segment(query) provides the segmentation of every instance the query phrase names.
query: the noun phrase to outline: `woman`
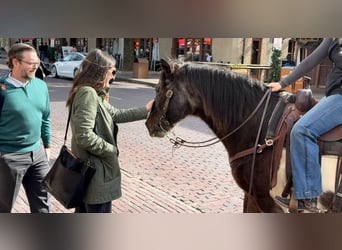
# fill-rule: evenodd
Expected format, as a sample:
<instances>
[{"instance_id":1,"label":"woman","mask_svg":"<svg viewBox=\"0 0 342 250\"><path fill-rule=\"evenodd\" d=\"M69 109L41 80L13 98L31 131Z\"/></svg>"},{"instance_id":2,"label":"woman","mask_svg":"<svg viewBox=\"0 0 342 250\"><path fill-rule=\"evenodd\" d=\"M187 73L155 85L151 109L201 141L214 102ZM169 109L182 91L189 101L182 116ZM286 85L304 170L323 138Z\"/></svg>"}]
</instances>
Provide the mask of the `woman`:
<instances>
[{"instance_id":1,"label":"woman","mask_svg":"<svg viewBox=\"0 0 342 250\"><path fill-rule=\"evenodd\" d=\"M279 82L270 83L269 86L273 91L277 91L290 84L310 71L327 57L333 62L333 67L327 78L326 85L326 95L295 124L291 132L290 143L291 158L294 192L294 196L298 201L298 211L307 210L311 212L321 212L317 207L317 198L322 192L321 170L319 160L319 147L317 143L317 138L321 135L342 123L342 38L325 38L312 54L311 54L297 66L295 70L285 78ZM277 196L275 201L281 205L287 207L289 206L289 199Z\"/></svg>"},{"instance_id":2,"label":"woman","mask_svg":"<svg viewBox=\"0 0 342 250\"><path fill-rule=\"evenodd\" d=\"M109 90L110 83L116 73L115 60L113 57L98 49L90 51L82 63L69 94L67 105L71 111L71 125L72 132L71 149L75 153L83 160L90 160L96 167L96 172L91 181L84 199L84 206L76 208L74 212L101 213L111 213L111 201L121 197L121 178L118 157L117 139L118 127L116 123L128 122L145 119L153 104L153 100L150 101L143 107L127 109L118 109L112 106L105 98Z\"/></svg>"}]
</instances>

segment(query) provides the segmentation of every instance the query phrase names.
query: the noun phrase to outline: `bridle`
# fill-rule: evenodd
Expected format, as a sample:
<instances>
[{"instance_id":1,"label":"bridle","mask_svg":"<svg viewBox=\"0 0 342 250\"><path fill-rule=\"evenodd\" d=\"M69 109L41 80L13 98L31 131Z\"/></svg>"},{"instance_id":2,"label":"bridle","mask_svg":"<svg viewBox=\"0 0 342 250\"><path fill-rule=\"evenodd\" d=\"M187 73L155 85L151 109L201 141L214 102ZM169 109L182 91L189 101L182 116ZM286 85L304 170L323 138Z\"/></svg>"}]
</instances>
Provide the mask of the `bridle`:
<instances>
[{"instance_id":1,"label":"bridle","mask_svg":"<svg viewBox=\"0 0 342 250\"><path fill-rule=\"evenodd\" d=\"M164 105L163 104L162 114L159 120L159 122L158 124L161 130L167 134L168 134L168 130L163 127L163 125L169 126L170 124L166 117L166 113L167 113L170 101L173 95L173 90L169 89L168 89L165 94L166 98Z\"/></svg>"}]
</instances>

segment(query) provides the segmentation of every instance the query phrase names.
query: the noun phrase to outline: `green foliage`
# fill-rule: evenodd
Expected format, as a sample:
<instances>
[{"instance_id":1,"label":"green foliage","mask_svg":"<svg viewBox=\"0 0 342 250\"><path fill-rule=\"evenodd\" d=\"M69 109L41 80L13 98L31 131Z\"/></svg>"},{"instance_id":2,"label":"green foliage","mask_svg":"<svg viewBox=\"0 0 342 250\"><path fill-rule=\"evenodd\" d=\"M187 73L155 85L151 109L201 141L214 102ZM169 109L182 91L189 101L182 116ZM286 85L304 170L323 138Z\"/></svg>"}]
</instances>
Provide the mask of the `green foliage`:
<instances>
[{"instance_id":1,"label":"green foliage","mask_svg":"<svg viewBox=\"0 0 342 250\"><path fill-rule=\"evenodd\" d=\"M271 82L277 82L280 80L281 68L281 62L280 58L281 54L281 50L274 48L273 48L272 52L270 69L269 73L269 77L268 81Z\"/></svg>"}]
</instances>

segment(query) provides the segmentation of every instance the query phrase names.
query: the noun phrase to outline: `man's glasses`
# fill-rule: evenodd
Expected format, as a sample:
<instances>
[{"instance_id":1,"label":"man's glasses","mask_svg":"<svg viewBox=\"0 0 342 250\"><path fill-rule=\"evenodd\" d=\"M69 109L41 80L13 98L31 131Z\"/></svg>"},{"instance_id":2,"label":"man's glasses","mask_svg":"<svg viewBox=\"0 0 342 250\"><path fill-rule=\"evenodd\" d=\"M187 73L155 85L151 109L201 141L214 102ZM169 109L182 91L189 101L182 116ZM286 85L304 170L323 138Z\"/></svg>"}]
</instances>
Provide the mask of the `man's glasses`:
<instances>
[{"instance_id":1,"label":"man's glasses","mask_svg":"<svg viewBox=\"0 0 342 250\"><path fill-rule=\"evenodd\" d=\"M38 62L30 62L20 59L18 59L18 61L23 62L32 67L39 67L40 63L40 61Z\"/></svg>"}]
</instances>

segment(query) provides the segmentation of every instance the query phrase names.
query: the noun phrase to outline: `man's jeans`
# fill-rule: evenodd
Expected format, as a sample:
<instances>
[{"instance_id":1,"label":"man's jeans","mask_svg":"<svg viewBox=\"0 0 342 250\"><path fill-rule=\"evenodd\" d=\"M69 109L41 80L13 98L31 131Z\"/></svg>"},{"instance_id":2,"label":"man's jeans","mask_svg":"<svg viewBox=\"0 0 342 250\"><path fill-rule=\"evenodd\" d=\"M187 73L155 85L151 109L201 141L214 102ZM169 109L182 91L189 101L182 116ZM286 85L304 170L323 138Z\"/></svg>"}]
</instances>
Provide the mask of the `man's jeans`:
<instances>
[{"instance_id":1,"label":"man's jeans","mask_svg":"<svg viewBox=\"0 0 342 250\"><path fill-rule=\"evenodd\" d=\"M50 196L44 188L42 184L42 180L46 175L49 169L49 166L44 148L41 145L39 148L31 152L25 153L10 153L0 152L0 212L5 213L10 213L19 192L21 184L23 184L30 207L32 213L50 213L50 203L49 198Z\"/></svg>"},{"instance_id":2,"label":"man's jeans","mask_svg":"<svg viewBox=\"0 0 342 250\"><path fill-rule=\"evenodd\" d=\"M291 132L291 147L290 145L294 192L295 199L308 199L318 197L322 192L321 168L319 161L319 147L317 143L317 138L321 135L342 123L342 95L336 94L321 99L318 103L301 118L297 122L294 126Z\"/></svg>"}]
</instances>

